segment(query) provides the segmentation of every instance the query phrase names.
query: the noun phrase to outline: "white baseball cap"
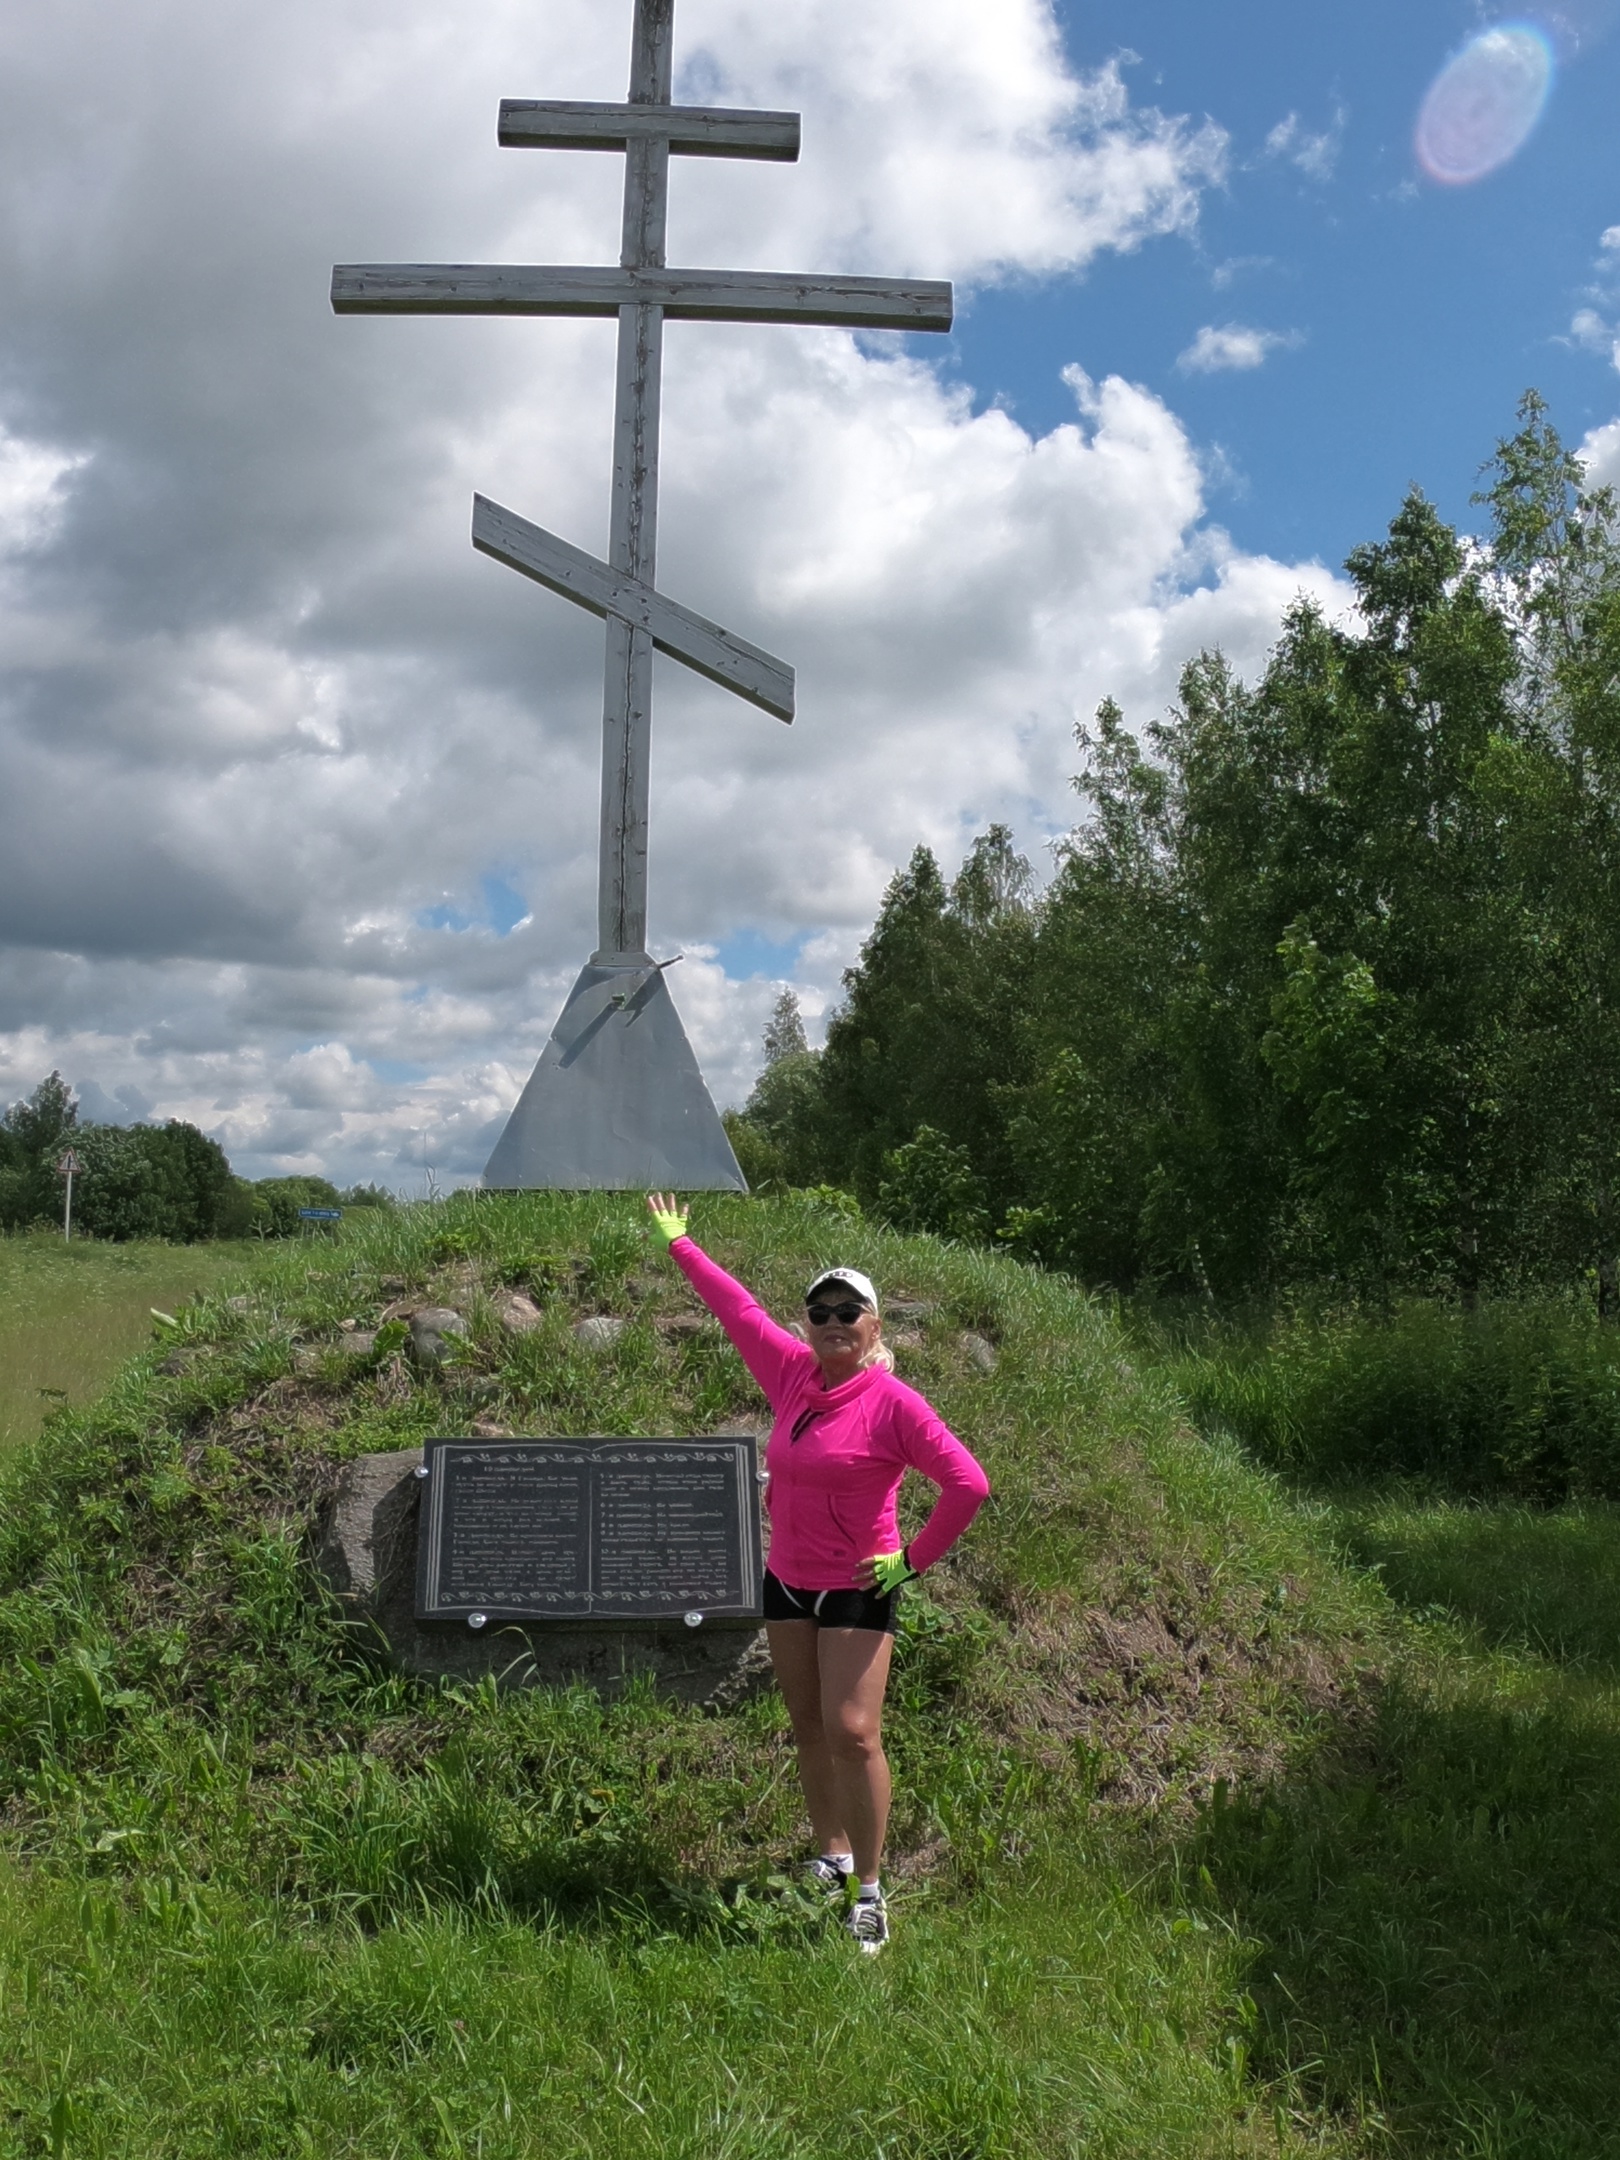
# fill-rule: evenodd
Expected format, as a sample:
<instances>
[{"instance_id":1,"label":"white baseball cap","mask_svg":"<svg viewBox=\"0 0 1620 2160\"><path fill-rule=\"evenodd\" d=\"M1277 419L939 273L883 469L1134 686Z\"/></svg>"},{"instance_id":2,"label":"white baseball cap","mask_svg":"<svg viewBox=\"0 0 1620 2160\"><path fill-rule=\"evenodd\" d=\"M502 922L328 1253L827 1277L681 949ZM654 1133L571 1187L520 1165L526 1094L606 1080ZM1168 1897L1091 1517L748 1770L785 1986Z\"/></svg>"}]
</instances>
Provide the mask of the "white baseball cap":
<instances>
[{"instance_id":1,"label":"white baseball cap","mask_svg":"<svg viewBox=\"0 0 1620 2160\"><path fill-rule=\"evenodd\" d=\"M844 1285L875 1313L879 1311L879 1301L875 1288L869 1277L857 1269L842 1266L824 1271L815 1278L805 1293L805 1303L809 1303L830 1286L835 1284Z\"/></svg>"}]
</instances>

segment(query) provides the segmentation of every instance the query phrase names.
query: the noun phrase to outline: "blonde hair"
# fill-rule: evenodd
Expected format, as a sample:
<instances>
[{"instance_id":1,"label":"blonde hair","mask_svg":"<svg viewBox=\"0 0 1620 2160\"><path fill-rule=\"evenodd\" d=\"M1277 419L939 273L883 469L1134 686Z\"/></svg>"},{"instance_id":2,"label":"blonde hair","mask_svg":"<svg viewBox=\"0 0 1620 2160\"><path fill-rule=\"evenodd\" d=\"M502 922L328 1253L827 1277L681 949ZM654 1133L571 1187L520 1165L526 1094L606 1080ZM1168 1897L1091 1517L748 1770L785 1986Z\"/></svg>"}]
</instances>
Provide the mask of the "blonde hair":
<instances>
[{"instance_id":1,"label":"blonde hair","mask_svg":"<svg viewBox=\"0 0 1620 2160\"><path fill-rule=\"evenodd\" d=\"M862 1370L876 1365L891 1373L895 1371L895 1360L894 1355L888 1344L880 1339L862 1361Z\"/></svg>"}]
</instances>

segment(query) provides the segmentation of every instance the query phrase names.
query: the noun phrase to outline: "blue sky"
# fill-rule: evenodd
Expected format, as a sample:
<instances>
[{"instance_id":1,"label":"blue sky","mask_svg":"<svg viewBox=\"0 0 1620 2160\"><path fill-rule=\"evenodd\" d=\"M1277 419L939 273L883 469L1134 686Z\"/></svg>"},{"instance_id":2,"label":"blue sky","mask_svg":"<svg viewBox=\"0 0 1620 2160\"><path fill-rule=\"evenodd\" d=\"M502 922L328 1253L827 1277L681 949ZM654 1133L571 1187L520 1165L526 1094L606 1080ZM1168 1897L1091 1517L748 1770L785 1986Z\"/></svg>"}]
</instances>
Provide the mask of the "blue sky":
<instances>
[{"instance_id":1,"label":"blue sky","mask_svg":"<svg viewBox=\"0 0 1620 2160\"><path fill-rule=\"evenodd\" d=\"M1560 66L1542 122L1513 160L1472 186L1441 186L1421 176L1411 142L1422 95L1445 60L1487 17L1464 5L1361 0L1354 7L1265 0L1216 7L1203 0L1069 0L1060 8L1071 65L1084 72L1124 49L1140 56L1125 76L1134 101L1218 121L1232 140L1228 185L1206 192L1194 242L1155 241L1131 253L1104 253L1077 275L981 295L960 326L958 366L981 400L1001 397L1027 427L1042 431L1073 411L1058 370L1076 360L1095 378L1116 371L1159 392L1207 452L1225 453L1231 478L1211 487L1211 510L1242 546L1290 560L1313 553L1336 566L1351 546L1382 533L1408 484L1419 482L1450 518L1468 523L1475 477L1527 385L1540 387L1572 443L1620 409L1620 382L1605 354L1579 349L1568 337L1605 230L1620 220L1620 38L1591 9L1582 46ZM1174 364L1202 325L1234 322L1300 338L1249 372L1187 373ZM1293 114L1295 139L1329 137L1314 174L1266 143Z\"/></svg>"}]
</instances>

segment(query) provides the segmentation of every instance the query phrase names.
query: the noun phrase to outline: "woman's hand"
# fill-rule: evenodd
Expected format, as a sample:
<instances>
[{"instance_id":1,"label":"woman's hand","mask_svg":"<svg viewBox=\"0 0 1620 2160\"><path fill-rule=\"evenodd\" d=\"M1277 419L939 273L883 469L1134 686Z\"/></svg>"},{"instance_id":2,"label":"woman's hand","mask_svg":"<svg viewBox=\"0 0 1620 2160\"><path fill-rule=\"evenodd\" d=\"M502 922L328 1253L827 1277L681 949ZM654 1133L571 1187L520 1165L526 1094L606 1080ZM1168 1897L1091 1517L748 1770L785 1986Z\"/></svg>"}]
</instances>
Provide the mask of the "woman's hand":
<instances>
[{"instance_id":1,"label":"woman's hand","mask_svg":"<svg viewBox=\"0 0 1620 2160\"><path fill-rule=\"evenodd\" d=\"M677 1196L671 1193L648 1193L646 1203L655 1228L664 1243L666 1252L677 1238L688 1235L689 1211L679 1203Z\"/></svg>"},{"instance_id":2,"label":"woman's hand","mask_svg":"<svg viewBox=\"0 0 1620 2160\"><path fill-rule=\"evenodd\" d=\"M888 1596L905 1583L921 1579L918 1572L911 1567L906 1549L895 1552L873 1556L865 1562L857 1587L877 1591L880 1595Z\"/></svg>"}]
</instances>

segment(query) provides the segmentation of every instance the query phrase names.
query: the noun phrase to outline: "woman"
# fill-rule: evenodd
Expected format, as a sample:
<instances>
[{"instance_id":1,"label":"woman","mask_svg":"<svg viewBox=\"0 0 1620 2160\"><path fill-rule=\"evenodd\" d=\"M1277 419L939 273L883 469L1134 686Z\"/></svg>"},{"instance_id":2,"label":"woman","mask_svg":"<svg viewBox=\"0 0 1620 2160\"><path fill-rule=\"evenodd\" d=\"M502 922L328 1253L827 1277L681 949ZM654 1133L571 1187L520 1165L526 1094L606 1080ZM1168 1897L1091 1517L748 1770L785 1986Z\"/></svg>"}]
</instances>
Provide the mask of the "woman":
<instances>
[{"instance_id":1,"label":"woman","mask_svg":"<svg viewBox=\"0 0 1620 2160\"><path fill-rule=\"evenodd\" d=\"M876 1292L865 1274L844 1266L821 1271L806 1293L808 1343L775 1324L746 1289L706 1256L687 1233L688 1215L672 1195L654 1193L646 1203L671 1256L728 1335L776 1414L766 1453L766 1504L772 1526L763 1601L770 1653L794 1731L800 1774L818 1850L810 1876L830 1900L846 1901L846 1926L864 1953L877 1954L890 1936L879 1869L890 1799L890 1777L881 1742L881 1715L891 1659L899 1589L940 1558L968 1526L990 1490L983 1470L918 1393L897 1379L882 1339ZM941 1489L924 1529L902 1549L895 1500L907 1467L919 1470Z\"/></svg>"}]
</instances>

